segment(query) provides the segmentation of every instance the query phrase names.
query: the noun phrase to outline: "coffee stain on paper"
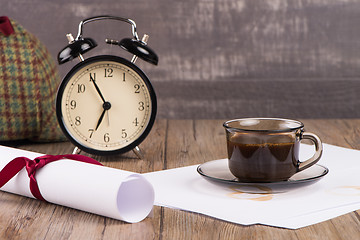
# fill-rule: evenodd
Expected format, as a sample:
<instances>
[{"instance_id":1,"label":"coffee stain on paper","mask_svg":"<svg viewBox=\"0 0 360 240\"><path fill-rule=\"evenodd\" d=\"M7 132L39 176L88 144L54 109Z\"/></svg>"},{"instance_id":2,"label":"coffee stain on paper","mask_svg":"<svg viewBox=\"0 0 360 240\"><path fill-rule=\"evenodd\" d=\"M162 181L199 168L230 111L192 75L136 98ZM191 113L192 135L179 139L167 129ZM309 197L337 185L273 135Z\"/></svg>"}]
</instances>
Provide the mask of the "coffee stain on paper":
<instances>
[{"instance_id":1,"label":"coffee stain on paper","mask_svg":"<svg viewBox=\"0 0 360 240\"><path fill-rule=\"evenodd\" d=\"M268 187L260 185L246 185L242 186L233 186L229 188L234 192L232 192L227 194L229 197L237 199L243 199L255 201L268 201L272 199L274 194L272 189Z\"/></svg>"},{"instance_id":2,"label":"coffee stain on paper","mask_svg":"<svg viewBox=\"0 0 360 240\"><path fill-rule=\"evenodd\" d=\"M360 196L360 186L340 186L327 190L327 192L334 195L343 196Z\"/></svg>"}]
</instances>

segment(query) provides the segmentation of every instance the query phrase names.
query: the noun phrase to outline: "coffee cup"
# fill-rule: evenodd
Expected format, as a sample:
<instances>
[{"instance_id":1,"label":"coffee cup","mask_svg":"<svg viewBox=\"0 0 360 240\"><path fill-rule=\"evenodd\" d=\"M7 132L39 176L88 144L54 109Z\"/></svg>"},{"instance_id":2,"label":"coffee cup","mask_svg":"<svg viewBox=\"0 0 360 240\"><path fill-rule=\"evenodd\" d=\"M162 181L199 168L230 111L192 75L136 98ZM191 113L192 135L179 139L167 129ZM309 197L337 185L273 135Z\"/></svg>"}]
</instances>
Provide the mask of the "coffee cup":
<instances>
[{"instance_id":1,"label":"coffee cup","mask_svg":"<svg viewBox=\"0 0 360 240\"><path fill-rule=\"evenodd\" d=\"M315 164L320 160L322 153L322 143L319 137L312 133L304 131L304 124L296 120L276 118L245 118L226 121L223 125L226 131L229 170L239 181L246 182L269 182L286 181L293 175ZM304 161L300 161L299 156L300 141L304 139L309 139L315 144L315 153L311 158Z\"/></svg>"}]
</instances>

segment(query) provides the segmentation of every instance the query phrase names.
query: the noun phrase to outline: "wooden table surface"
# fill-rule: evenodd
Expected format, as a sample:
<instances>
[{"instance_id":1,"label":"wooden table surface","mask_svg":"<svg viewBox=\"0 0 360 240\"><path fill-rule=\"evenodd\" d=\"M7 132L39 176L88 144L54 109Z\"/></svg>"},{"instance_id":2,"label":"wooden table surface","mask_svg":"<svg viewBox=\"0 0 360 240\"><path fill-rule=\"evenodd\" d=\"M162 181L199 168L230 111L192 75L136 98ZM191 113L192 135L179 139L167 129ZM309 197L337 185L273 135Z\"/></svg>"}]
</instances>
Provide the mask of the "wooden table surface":
<instances>
[{"instance_id":1,"label":"wooden table surface","mask_svg":"<svg viewBox=\"0 0 360 240\"><path fill-rule=\"evenodd\" d=\"M154 207L153 215L138 223L130 224L120 221L16 195L3 192L0 192L0 239L144 239L287 239L360 239L360 210L318 224L296 230L285 229L260 225L244 226L230 223L199 214L157 206ZM107 166L142 173L203 163L207 161L226 157L225 133L222 124L223 120L174 120L158 119L148 137L140 146L144 153L146 159L138 160L132 152L117 156L103 157L91 156ZM303 119L306 130L316 133L322 138L322 142L350 148L360 149L360 119L333 119L321 120ZM57 143L35 144L30 143L17 145L18 148L49 154L66 154L72 152L73 146L68 142Z\"/></svg>"}]
</instances>

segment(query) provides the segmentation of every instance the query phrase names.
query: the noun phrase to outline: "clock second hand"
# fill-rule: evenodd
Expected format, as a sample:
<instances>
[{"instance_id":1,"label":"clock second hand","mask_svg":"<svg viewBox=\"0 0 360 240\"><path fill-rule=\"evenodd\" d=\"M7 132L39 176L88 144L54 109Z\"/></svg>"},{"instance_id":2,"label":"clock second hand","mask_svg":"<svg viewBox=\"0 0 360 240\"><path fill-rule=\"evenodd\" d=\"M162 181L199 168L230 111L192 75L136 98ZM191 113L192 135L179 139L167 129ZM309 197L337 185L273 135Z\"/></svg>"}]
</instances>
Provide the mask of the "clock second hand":
<instances>
[{"instance_id":1,"label":"clock second hand","mask_svg":"<svg viewBox=\"0 0 360 240\"><path fill-rule=\"evenodd\" d=\"M107 115L107 118L108 126L110 126L110 122L109 113L110 112L106 111Z\"/></svg>"}]
</instances>

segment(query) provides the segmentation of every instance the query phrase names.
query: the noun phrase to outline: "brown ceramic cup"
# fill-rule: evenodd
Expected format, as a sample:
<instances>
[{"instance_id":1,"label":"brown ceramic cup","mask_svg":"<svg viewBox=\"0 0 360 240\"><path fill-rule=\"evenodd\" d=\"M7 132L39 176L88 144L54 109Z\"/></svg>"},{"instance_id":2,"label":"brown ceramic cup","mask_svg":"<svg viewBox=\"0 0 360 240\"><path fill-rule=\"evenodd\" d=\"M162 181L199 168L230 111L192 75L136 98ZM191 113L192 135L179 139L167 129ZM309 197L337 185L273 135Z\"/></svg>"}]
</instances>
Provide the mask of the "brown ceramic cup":
<instances>
[{"instance_id":1,"label":"brown ceramic cup","mask_svg":"<svg viewBox=\"0 0 360 240\"><path fill-rule=\"evenodd\" d=\"M285 181L296 173L305 169L313 165L318 162L322 154L322 143L319 137L312 133L304 131L304 124L296 120L273 118L245 118L227 121L223 125L226 131L229 166L230 171L239 181L248 182L270 182ZM315 154L309 159L304 161L300 161L299 156L300 141L303 139L309 139L315 144Z\"/></svg>"}]
</instances>

